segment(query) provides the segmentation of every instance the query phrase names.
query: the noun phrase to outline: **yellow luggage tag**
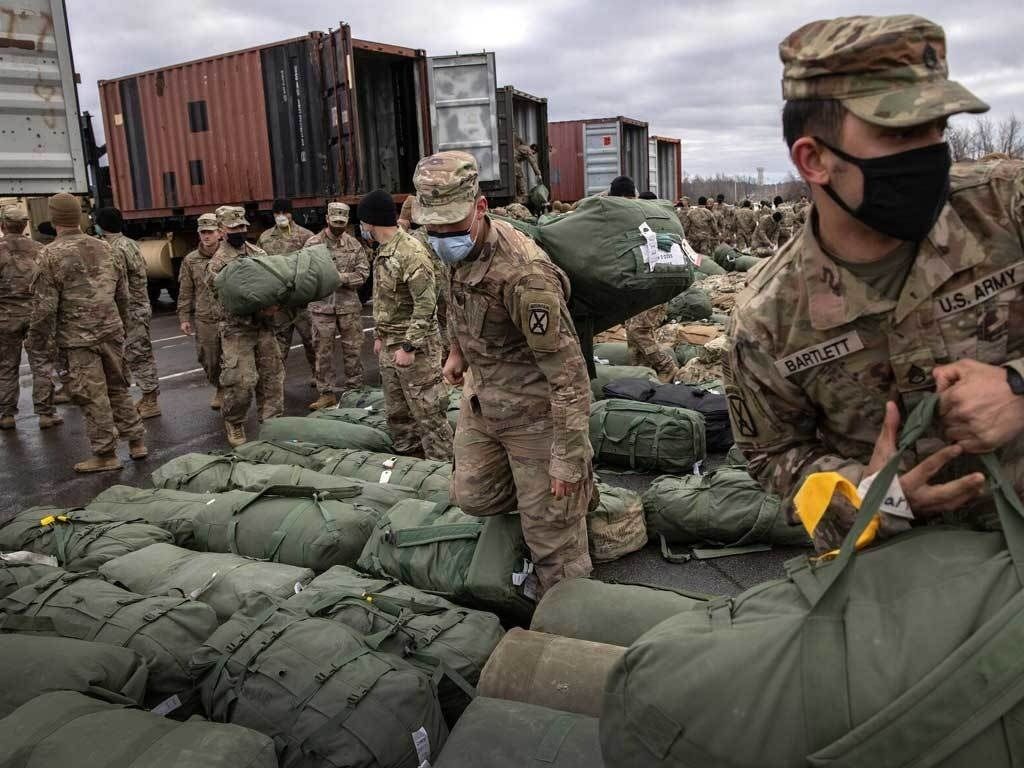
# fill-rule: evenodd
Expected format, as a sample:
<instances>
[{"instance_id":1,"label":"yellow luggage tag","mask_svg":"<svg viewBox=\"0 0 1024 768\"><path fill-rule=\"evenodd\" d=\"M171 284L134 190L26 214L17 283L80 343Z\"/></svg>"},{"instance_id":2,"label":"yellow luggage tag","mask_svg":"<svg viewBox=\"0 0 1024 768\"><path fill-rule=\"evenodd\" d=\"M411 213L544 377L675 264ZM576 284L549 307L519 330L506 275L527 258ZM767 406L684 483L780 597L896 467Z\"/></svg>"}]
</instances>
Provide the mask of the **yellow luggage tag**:
<instances>
[{"instance_id":1,"label":"yellow luggage tag","mask_svg":"<svg viewBox=\"0 0 1024 768\"><path fill-rule=\"evenodd\" d=\"M65 515L51 515L41 519L39 523L41 527L51 526L57 522L68 522L69 518Z\"/></svg>"},{"instance_id":2,"label":"yellow luggage tag","mask_svg":"<svg viewBox=\"0 0 1024 768\"><path fill-rule=\"evenodd\" d=\"M811 474L807 477L794 498L794 503L797 515L811 538L828 508L834 495L838 492L859 510L862 500L855 486L846 478L837 472L823 472ZM856 548L859 550L874 542L880 527L880 517L876 514L856 542ZM836 557L839 549L822 554L822 558Z\"/></svg>"}]
</instances>

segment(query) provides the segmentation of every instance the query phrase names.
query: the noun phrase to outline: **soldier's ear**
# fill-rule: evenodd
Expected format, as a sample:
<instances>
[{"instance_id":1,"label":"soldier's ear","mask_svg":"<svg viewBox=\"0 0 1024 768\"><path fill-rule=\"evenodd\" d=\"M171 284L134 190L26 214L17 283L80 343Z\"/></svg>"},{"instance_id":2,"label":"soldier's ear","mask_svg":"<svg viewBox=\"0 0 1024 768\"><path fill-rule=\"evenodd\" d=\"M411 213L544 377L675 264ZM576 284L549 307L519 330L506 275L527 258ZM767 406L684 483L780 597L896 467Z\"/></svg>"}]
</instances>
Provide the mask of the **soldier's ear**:
<instances>
[{"instance_id":1,"label":"soldier's ear","mask_svg":"<svg viewBox=\"0 0 1024 768\"><path fill-rule=\"evenodd\" d=\"M791 160L803 179L808 183L824 186L830 183L830 173L825 161L824 147L812 137L805 136L798 139L791 148Z\"/></svg>"}]
</instances>

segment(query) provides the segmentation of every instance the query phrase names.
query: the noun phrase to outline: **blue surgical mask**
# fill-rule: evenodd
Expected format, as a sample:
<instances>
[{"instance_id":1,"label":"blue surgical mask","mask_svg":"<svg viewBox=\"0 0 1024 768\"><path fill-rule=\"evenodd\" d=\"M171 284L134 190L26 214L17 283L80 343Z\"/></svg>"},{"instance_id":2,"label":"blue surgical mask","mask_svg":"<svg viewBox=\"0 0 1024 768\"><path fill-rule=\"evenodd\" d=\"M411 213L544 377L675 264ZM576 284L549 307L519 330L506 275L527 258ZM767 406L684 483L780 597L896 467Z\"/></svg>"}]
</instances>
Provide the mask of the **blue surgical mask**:
<instances>
[{"instance_id":1,"label":"blue surgical mask","mask_svg":"<svg viewBox=\"0 0 1024 768\"><path fill-rule=\"evenodd\" d=\"M373 242L374 240L373 236L371 231L367 229L364 225L360 224L360 232L363 239L369 241Z\"/></svg>"},{"instance_id":2,"label":"blue surgical mask","mask_svg":"<svg viewBox=\"0 0 1024 768\"><path fill-rule=\"evenodd\" d=\"M458 264L467 258L475 248L475 243L471 235L473 223L472 221L469 227L466 231L428 235L428 242L443 263L450 265Z\"/></svg>"}]
</instances>

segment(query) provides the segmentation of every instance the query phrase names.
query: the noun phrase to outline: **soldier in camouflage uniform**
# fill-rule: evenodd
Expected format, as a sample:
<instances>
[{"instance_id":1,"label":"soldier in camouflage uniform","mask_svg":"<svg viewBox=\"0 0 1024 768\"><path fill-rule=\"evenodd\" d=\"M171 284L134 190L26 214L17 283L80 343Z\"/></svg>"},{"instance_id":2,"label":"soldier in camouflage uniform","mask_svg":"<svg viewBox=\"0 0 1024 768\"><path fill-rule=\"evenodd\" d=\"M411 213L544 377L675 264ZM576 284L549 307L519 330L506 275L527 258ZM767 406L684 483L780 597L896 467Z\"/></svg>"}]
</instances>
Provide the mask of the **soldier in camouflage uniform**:
<instances>
[{"instance_id":1,"label":"soldier in camouflage uniform","mask_svg":"<svg viewBox=\"0 0 1024 768\"><path fill-rule=\"evenodd\" d=\"M667 382L671 379L678 367L676 360L658 344L654 337L654 331L667 321L666 306L662 304L644 311L627 320L624 324L631 365L640 365L649 367L655 370L661 380Z\"/></svg>"},{"instance_id":2,"label":"soldier in camouflage uniform","mask_svg":"<svg viewBox=\"0 0 1024 768\"><path fill-rule=\"evenodd\" d=\"M121 464L116 455L118 439L129 440L131 459L142 460L148 455L144 442L144 427L130 395L123 354L125 324L128 320L130 299L126 275L109 245L103 241L83 234L80 227L81 208L78 199L64 192L49 199L49 212L58 237L42 250L29 333L30 343L42 349L53 341L67 356L72 401L81 408L94 457L73 466L76 472L95 472L121 469Z\"/></svg>"},{"instance_id":3,"label":"soldier in camouflage uniform","mask_svg":"<svg viewBox=\"0 0 1024 768\"><path fill-rule=\"evenodd\" d=\"M274 332L273 319L278 307L269 307L253 315L241 316L228 313L221 304L222 320L220 324L222 359L220 382L223 398L222 412L228 443L234 448L246 441L245 424L255 388L259 422L283 415L284 375L283 362ZM206 275L207 284L216 296L215 278L223 268L240 257L265 255L263 251L246 240L248 224L242 207L220 206L216 212L223 239L207 268Z\"/></svg>"},{"instance_id":4,"label":"soldier in camouflage uniform","mask_svg":"<svg viewBox=\"0 0 1024 768\"><path fill-rule=\"evenodd\" d=\"M275 220L275 226L263 232L259 237L258 245L267 255L279 255L300 250L313 235L311 231L294 222L291 202L286 199L276 199L273 205L273 213ZM298 332L311 372L316 371L316 355L314 347L311 316L308 309L292 308L280 308L274 318L274 328L283 362L287 361L294 333Z\"/></svg>"},{"instance_id":5,"label":"soldier in camouflage uniform","mask_svg":"<svg viewBox=\"0 0 1024 768\"><path fill-rule=\"evenodd\" d=\"M212 213L205 213L198 218L199 247L185 256L180 269L177 308L181 331L187 335L195 337L198 359L210 383L217 389L210 403L211 409L220 410L224 401L220 385L221 363L222 356L220 330L222 310L206 279L207 269L220 244L220 230L216 215Z\"/></svg>"},{"instance_id":6,"label":"soldier in camouflage uniform","mask_svg":"<svg viewBox=\"0 0 1024 768\"><path fill-rule=\"evenodd\" d=\"M40 429L46 429L63 423L63 419L57 415L53 400L53 357L56 351L50 338L42 348L26 343L33 302L33 286L38 273L41 246L23 234L28 220L27 213L13 207L9 207L0 212L0 226L4 234L0 242L0 429L14 429L20 390L19 383L19 371L23 346L27 352L33 383L33 403Z\"/></svg>"},{"instance_id":7,"label":"soldier in camouflage uniform","mask_svg":"<svg viewBox=\"0 0 1024 768\"><path fill-rule=\"evenodd\" d=\"M757 215L753 208L750 200L744 200L740 207L736 212L736 248L743 250L749 249L752 245L753 237L758 221Z\"/></svg>"},{"instance_id":8,"label":"soldier in camouflage uniform","mask_svg":"<svg viewBox=\"0 0 1024 768\"><path fill-rule=\"evenodd\" d=\"M568 279L530 239L505 223L488 218L486 198L480 196L476 160L464 152L444 152L421 160L413 177L417 192L413 218L429 230L440 258L451 267L449 322L452 350L444 369L447 381L464 385L455 446L452 498L468 514L485 516L518 511L542 592L564 578L587 577L592 569L587 540L586 516L592 501L596 503L589 432L590 391L586 365L567 309Z\"/></svg>"},{"instance_id":9,"label":"soldier in camouflage uniform","mask_svg":"<svg viewBox=\"0 0 1024 768\"><path fill-rule=\"evenodd\" d=\"M378 357L388 423L396 452L439 460L452 460L453 431L447 419L448 391L442 379L441 343L438 333L436 314L437 293L435 271L430 255L418 240L397 226L397 219L392 197L381 189L362 197L357 212L364 237L379 243L374 262L373 312L376 329L374 350Z\"/></svg>"},{"instance_id":10,"label":"soldier in camouflage uniform","mask_svg":"<svg viewBox=\"0 0 1024 768\"><path fill-rule=\"evenodd\" d=\"M755 228L751 244L751 251L753 255L761 257L769 257L775 254L778 248L780 240L780 229L783 216L782 211L775 211L768 215L762 217L758 222Z\"/></svg>"},{"instance_id":11,"label":"soldier in camouflage uniform","mask_svg":"<svg viewBox=\"0 0 1024 768\"><path fill-rule=\"evenodd\" d=\"M756 273L734 308L725 378L736 440L748 459L751 473L769 490L790 502L808 474L836 471L856 486L870 479L895 452L901 418L929 392L939 392L939 423L909 451L899 477L904 503L882 511L881 537L939 518L957 524L988 525L996 512L974 454L995 451L1006 477L1021 494L1024 483L1024 162L1003 160L952 165L942 132L950 114L986 111L987 105L947 77L943 28L919 16L853 17L811 23L791 34L779 47L784 64L784 130L794 164L810 187L813 200L809 225ZM851 526L854 512L846 501L834 500L813 533L818 548L836 547Z\"/></svg>"},{"instance_id":12,"label":"soldier in camouflage uniform","mask_svg":"<svg viewBox=\"0 0 1024 768\"><path fill-rule=\"evenodd\" d=\"M442 352L441 357L442 363L446 360L450 351L450 345L447 324L447 313L448 299L447 292L450 280L447 266L443 264L430 244L427 230L422 227L416 227L409 230L410 235L422 243L431 258L435 274L437 300L436 313L438 329ZM411 195L406 201L411 201L415 198Z\"/></svg>"},{"instance_id":13,"label":"soldier in camouflage uniform","mask_svg":"<svg viewBox=\"0 0 1024 768\"><path fill-rule=\"evenodd\" d=\"M125 331L125 346L124 355L127 368L142 392L142 398L135 404L143 419L158 417L161 413L158 401L159 389L159 378L151 338L152 307L148 296L148 279L145 261L136 242L122 234L122 215L117 208L108 207L99 209L96 214L96 228L110 246L127 280L130 295L128 319Z\"/></svg>"},{"instance_id":14,"label":"soldier in camouflage uniform","mask_svg":"<svg viewBox=\"0 0 1024 768\"><path fill-rule=\"evenodd\" d=\"M536 152L518 136L515 136L515 145L514 171L515 175L515 202L524 205L528 202L529 186L526 173L523 168L523 163L527 163L535 175L538 183L542 183L542 175L537 160Z\"/></svg>"},{"instance_id":15,"label":"soldier in camouflage uniform","mask_svg":"<svg viewBox=\"0 0 1024 768\"><path fill-rule=\"evenodd\" d=\"M316 360L315 377L319 398L309 406L311 411L337 405L334 356L335 348L335 334L339 335L345 379L342 386L343 392L363 385L363 366L361 358L364 336L361 319L362 305L358 293L370 274L369 258L362 244L345 230L350 214L349 206L340 202L332 202L327 205L327 227L308 241L307 245L326 244L333 258L342 283L336 292L326 299L310 304Z\"/></svg>"},{"instance_id":16,"label":"soldier in camouflage uniform","mask_svg":"<svg viewBox=\"0 0 1024 768\"><path fill-rule=\"evenodd\" d=\"M719 234L716 220L706 197L701 196L698 201L698 206L687 208L687 220L683 227L686 237L691 246L699 253L709 256L713 253L719 242Z\"/></svg>"}]
</instances>

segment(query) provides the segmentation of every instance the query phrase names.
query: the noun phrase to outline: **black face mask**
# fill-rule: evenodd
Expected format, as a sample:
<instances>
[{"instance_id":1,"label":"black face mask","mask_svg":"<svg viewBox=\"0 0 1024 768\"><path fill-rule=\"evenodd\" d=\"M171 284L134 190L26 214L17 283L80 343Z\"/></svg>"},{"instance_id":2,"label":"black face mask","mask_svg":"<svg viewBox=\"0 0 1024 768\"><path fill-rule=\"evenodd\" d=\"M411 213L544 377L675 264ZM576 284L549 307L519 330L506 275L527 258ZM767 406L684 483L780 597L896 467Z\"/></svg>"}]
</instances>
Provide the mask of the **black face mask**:
<instances>
[{"instance_id":1,"label":"black face mask","mask_svg":"<svg viewBox=\"0 0 1024 768\"><path fill-rule=\"evenodd\" d=\"M239 249L243 247L246 241L247 237L246 233L238 232L240 233L227 233L226 238L227 242L234 248Z\"/></svg>"},{"instance_id":2,"label":"black face mask","mask_svg":"<svg viewBox=\"0 0 1024 768\"><path fill-rule=\"evenodd\" d=\"M900 240L918 242L924 239L935 224L948 199L950 192L949 174L952 163L948 143L940 143L900 153L875 158L863 159L852 156L816 137L814 138L842 159L859 167L864 177L863 201L856 209L851 208L829 184L823 187L827 194L845 211L872 229Z\"/></svg>"}]
</instances>

